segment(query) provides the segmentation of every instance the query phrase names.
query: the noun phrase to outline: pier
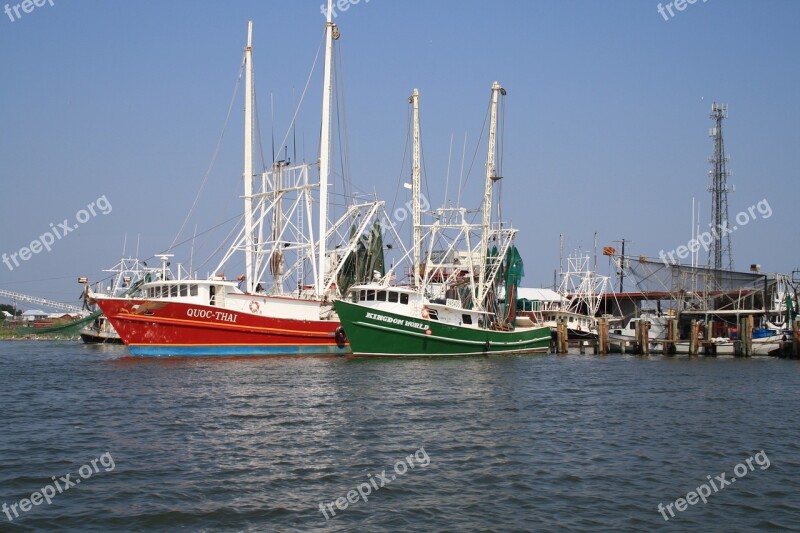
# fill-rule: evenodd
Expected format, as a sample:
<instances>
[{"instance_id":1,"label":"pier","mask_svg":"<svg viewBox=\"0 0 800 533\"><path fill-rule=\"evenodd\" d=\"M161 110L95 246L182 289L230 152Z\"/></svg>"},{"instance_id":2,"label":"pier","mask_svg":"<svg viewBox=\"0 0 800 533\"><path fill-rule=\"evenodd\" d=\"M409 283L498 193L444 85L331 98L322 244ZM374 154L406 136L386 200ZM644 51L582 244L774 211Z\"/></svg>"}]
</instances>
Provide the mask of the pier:
<instances>
[{"instance_id":1,"label":"pier","mask_svg":"<svg viewBox=\"0 0 800 533\"><path fill-rule=\"evenodd\" d=\"M560 320L558 326L554 329L550 347L551 353L566 354L571 349L577 349L580 354L606 355L610 353L631 353L635 355L647 356L651 354L701 356L718 356L719 343L708 336L713 327L713 323L708 321L703 329L696 319L691 320L688 339L679 339L678 334L678 318L669 319L667 337L663 339L649 339L650 322L645 320L637 323L634 338L623 340L610 340L608 320L604 318L598 320L598 337L594 339L568 339L566 320ZM743 317L739 323L739 329L743 338L732 341L732 351L723 355L732 355L738 357L753 357L752 317ZM796 319L793 324L792 334L779 342L779 348L767 356L797 359L800 355L800 319ZM679 351L685 345L688 349Z\"/></svg>"}]
</instances>

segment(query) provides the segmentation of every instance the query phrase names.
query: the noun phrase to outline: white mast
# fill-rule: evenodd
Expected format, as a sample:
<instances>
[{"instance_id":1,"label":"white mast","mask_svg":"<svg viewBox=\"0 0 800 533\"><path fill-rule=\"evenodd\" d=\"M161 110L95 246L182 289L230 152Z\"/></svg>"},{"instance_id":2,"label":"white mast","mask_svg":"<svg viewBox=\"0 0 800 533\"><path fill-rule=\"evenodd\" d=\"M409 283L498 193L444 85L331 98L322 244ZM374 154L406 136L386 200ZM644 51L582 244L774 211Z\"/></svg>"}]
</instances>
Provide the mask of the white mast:
<instances>
[{"instance_id":1,"label":"white mast","mask_svg":"<svg viewBox=\"0 0 800 533\"><path fill-rule=\"evenodd\" d=\"M316 292L318 297L322 297L328 287L324 287L327 271L325 267L326 253L326 243L328 208L328 183L330 164L330 147L331 127L330 120L332 93L332 46L336 27L332 20L332 0L328 0L328 4L326 28L326 46L323 88L322 119L320 149L320 200L319 223L318 274L316 281ZM338 38L338 30L336 32Z\"/></svg>"},{"instance_id":2,"label":"white mast","mask_svg":"<svg viewBox=\"0 0 800 533\"><path fill-rule=\"evenodd\" d=\"M420 137L419 104L419 93L418 89L414 89L409 101L412 105L413 113L413 139L412 172L412 205L414 260L413 264L414 280L414 286L419 288L421 284L420 264L421 254L421 214L420 210L421 176Z\"/></svg>"},{"instance_id":3,"label":"white mast","mask_svg":"<svg viewBox=\"0 0 800 533\"><path fill-rule=\"evenodd\" d=\"M488 140L488 150L486 166L485 189L483 203L483 213L480 256L482 261L479 267L479 277L477 301L482 303L485 296L484 289L489 240L489 236L491 228L492 204L492 185L497 180L495 164L498 98L500 93L505 94L505 90L495 81L492 86L492 95L490 115L490 126Z\"/></svg>"},{"instance_id":4,"label":"white mast","mask_svg":"<svg viewBox=\"0 0 800 533\"><path fill-rule=\"evenodd\" d=\"M255 281L254 279L255 271L253 267L253 211L252 207L253 183L252 158L252 99L253 95L252 66L252 21L248 21L247 47L245 49L245 102L244 147L244 169L243 173L244 183L244 205L245 256L246 288L247 292L254 292Z\"/></svg>"}]
</instances>

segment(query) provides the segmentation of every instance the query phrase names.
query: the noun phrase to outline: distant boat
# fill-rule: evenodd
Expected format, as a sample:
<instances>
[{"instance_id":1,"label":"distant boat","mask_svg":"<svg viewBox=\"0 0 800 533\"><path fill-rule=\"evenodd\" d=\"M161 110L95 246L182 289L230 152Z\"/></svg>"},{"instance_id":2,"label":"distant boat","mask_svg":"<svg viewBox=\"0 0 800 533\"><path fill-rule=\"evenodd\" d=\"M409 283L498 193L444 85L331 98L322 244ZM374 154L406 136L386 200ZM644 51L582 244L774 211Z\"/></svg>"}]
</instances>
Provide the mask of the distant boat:
<instances>
[{"instance_id":1,"label":"distant boat","mask_svg":"<svg viewBox=\"0 0 800 533\"><path fill-rule=\"evenodd\" d=\"M419 93L415 90L410 99L413 109L414 140L412 170L413 266L411 270L413 281L410 286L392 285L388 275L375 282L352 286L347 299L337 299L334 303L344 329L338 335L348 337L354 356L453 356L515 354L547 352L550 341L550 328L535 325L528 317L516 318L516 291L522 275L522 260L513 242L517 231L492 220L492 185L501 178L495 172L495 161L498 97L506 92L496 81L492 87L492 101L490 109L489 147L481 224L469 223L467 210L459 207L437 209L433 215L434 221L426 225L421 222L420 194L421 176L419 112ZM443 243L448 243L444 249L434 249ZM505 304L499 298L504 289Z\"/></svg>"},{"instance_id":2,"label":"distant boat","mask_svg":"<svg viewBox=\"0 0 800 533\"><path fill-rule=\"evenodd\" d=\"M610 277L599 275L589 267L590 256L576 254L567 258L568 267L566 272L561 271L561 280L557 292L543 289L520 289L518 301L522 309L522 313L530 317L533 321L549 327L555 337L559 321L566 321L569 340L589 340L598 338L598 321L597 314L602 300L611 290Z\"/></svg>"},{"instance_id":3,"label":"distant boat","mask_svg":"<svg viewBox=\"0 0 800 533\"><path fill-rule=\"evenodd\" d=\"M343 215L333 224L329 223L330 128L332 91L333 41L339 37L338 29L331 19L332 5L328 1L320 153L320 181L314 184L309 180L309 164L293 165L287 161L275 161L267 172L253 174L253 127L252 22L248 24L247 44L244 54L245 87L244 184L243 228L211 277L203 281L171 272L167 256L163 256L159 277L140 286L137 293L127 298L92 295L134 356L325 355L342 355L350 352L347 342L335 335L339 324L332 301L340 292L335 281L343 272L362 235L374 229L376 217L382 207L382 202L348 202ZM223 273L230 258L244 254L244 274L229 280ZM272 283L261 281L271 275Z\"/></svg>"},{"instance_id":4,"label":"distant boat","mask_svg":"<svg viewBox=\"0 0 800 533\"><path fill-rule=\"evenodd\" d=\"M104 315L98 315L91 324L83 328L80 332L80 337L83 342L87 344L124 344L119 335Z\"/></svg>"},{"instance_id":5,"label":"distant boat","mask_svg":"<svg viewBox=\"0 0 800 533\"><path fill-rule=\"evenodd\" d=\"M645 312L639 316L631 318L623 325L610 326L608 334L609 340L612 345L621 342L634 343L637 341L636 334L637 325L641 322L647 322L648 332L649 348L654 350L662 347L663 343L658 341L664 341L667 337L669 319L674 317L668 315Z\"/></svg>"},{"instance_id":6,"label":"distant boat","mask_svg":"<svg viewBox=\"0 0 800 533\"><path fill-rule=\"evenodd\" d=\"M148 273L154 269L148 269L146 264L134 258L127 258L123 257L115 266L103 271L112 273L110 284L103 288L104 282L100 282L95 295L104 294L108 296L123 297L135 291L140 285L146 281ZM99 314L85 327L80 332L80 339L87 344L123 344L122 340L110 322L103 314ZM93 308L96 303L89 295L90 290L86 285L82 298L86 307ZM79 282L88 284L88 278L79 278Z\"/></svg>"}]
</instances>

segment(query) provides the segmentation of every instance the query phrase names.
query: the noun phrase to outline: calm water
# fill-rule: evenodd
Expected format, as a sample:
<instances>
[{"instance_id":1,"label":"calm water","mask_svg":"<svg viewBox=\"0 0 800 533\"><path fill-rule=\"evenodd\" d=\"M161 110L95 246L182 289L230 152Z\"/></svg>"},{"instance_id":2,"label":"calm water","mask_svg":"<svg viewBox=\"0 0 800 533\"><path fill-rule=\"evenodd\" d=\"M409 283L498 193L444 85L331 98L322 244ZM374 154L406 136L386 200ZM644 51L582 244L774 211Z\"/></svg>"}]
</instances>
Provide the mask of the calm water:
<instances>
[{"instance_id":1,"label":"calm water","mask_svg":"<svg viewBox=\"0 0 800 533\"><path fill-rule=\"evenodd\" d=\"M16 504L19 517L0 515L0 530L269 531L695 531L800 530L800 363L792 361L608 356L547 356L429 360L268 359L141 360L128 358L123 347L95 347L72 343L0 342L0 504ZM673 502L717 475L736 477L734 469L751 457L752 471L680 513ZM49 499L23 513L19 501L44 489ZM666 522L656 507L672 503L675 516ZM65 490L62 476L81 482Z\"/></svg>"}]
</instances>

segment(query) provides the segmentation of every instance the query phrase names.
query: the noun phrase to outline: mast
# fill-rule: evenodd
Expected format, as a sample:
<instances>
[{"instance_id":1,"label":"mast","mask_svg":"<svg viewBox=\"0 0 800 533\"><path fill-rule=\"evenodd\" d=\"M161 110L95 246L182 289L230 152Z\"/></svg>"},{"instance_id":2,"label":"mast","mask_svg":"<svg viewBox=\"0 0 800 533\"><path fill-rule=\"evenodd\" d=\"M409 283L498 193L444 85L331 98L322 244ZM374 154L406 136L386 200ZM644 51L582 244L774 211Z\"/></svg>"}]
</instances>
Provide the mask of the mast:
<instances>
[{"instance_id":1,"label":"mast","mask_svg":"<svg viewBox=\"0 0 800 533\"><path fill-rule=\"evenodd\" d=\"M252 68L252 21L248 21L248 28L247 45L245 49L245 98L244 143L244 168L243 172L244 184L244 204L245 257L246 287L247 292L253 292L255 284L253 262L253 204L252 200L253 190L252 151L252 107L253 91Z\"/></svg>"},{"instance_id":2,"label":"mast","mask_svg":"<svg viewBox=\"0 0 800 533\"><path fill-rule=\"evenodd\" d=\"M330 168L330 151L331 123L330 119L332 94L332 47L335 33L338 39L338 30L332 20L332 0L328 0L326 28L326 45L323 88L322 119L320 149L320 200L319 223L318 274L316 281L316 292L318 297L322 297L327 287L324 286L327 272L325 268L326 252L326 243L328 208L328 183Z\"/></svg>"},{"instance_id":3,"label":"mast","mask_svg":"<svg viewBox=\"0 0 800 533\"><path fill-rule=\"evenodd\" d=\"M491 228L492 206L492 185L500 178L496 176L495 160L498 104L499 94L505 94L505 91L496 80L492 86L492 95L490 115L490 125L488 141L488 150L486 166L485 187L483 202L483 210L481 244L481 263L479 271L479 277L477 301L482 303L485 296L484 289L489 240L489 236Z\"/></svg>"},{"instance_id":4,"label":"mast","mask_svg":"<svg viewBox=\"0 0 800 533\"><path fill-rule=\"evenodd\" d=\"M414 260L413 264L414 280L414 286L419 288L421 284L420 262L421 254L421 213L420 206L421 168L420 145L419 97L419 93L418 89L414 89L409 101L412 105L413 113L413 137L412 182L412 205Z\"/></svg>"}]
</instances>

